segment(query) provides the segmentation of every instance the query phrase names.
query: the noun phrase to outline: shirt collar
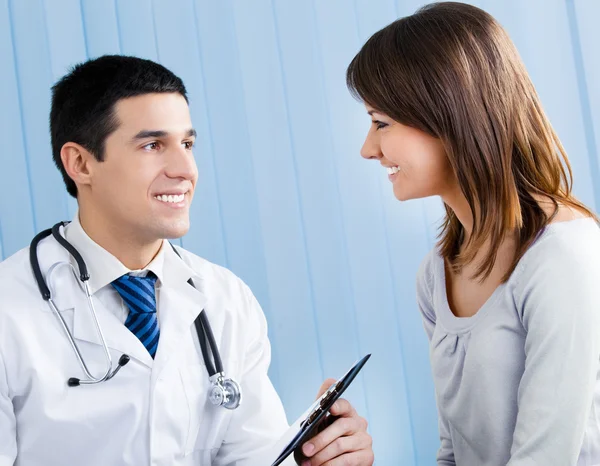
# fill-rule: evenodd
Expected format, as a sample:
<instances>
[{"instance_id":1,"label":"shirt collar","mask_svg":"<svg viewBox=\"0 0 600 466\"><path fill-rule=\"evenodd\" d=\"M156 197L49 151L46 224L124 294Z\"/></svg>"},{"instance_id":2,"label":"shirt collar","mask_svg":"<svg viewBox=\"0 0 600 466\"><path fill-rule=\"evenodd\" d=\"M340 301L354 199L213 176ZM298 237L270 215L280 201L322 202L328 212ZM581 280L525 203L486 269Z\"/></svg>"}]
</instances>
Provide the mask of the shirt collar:
<instances>
[{"instance_id":1,"label":"shirt collar","mask_svg":"<svg viewBox=\"0 0 600 466\"><path fill-rule=\"evenodd\" d=\"M78 212L72 222L65 227L65 237L79 252L83 258L87 266L90 277L89 282L90 289L92 294L109 284L116 279L128 273L133 273L137 275L144 275L150 270L157 276L160 284L164 277L163 273L165 242L164 240L158 253L153 259L144 269L132 271L125 266L114 256L91 239L80 224Z\"/></svg>"}]
</instances>

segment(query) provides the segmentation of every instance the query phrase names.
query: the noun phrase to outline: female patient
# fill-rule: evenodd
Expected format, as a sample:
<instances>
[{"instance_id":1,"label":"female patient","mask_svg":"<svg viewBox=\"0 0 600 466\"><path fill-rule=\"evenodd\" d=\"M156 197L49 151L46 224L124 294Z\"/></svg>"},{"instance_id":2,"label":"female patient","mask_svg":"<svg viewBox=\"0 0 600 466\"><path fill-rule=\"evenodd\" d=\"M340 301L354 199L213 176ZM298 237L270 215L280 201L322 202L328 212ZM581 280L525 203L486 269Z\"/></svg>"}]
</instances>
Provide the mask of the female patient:
<instances>
[{"instance_id":1,"label":"female patient","mask_svg":"<svg viewBox=\"0 0 600 466\"><path fill-rule=\"evenodd\" d=\"M441 444L437 464L469 466L600 465L600 383L598 377L600 349L600 234L595 215L571 194L571 171L564 149L544 113L538 97L512 42L498 23L486 12L468 5L448 2L427 6L411 16L396 21L371 37L352 61L347 71L348 88L364 103L373 122L360 154L387 167L394 194L400 201L439 195L445 204L446 214L436 248L425 258L417 277L418 302L430 344L430 354L438 407Z\"/></svg>"}]
</instances>

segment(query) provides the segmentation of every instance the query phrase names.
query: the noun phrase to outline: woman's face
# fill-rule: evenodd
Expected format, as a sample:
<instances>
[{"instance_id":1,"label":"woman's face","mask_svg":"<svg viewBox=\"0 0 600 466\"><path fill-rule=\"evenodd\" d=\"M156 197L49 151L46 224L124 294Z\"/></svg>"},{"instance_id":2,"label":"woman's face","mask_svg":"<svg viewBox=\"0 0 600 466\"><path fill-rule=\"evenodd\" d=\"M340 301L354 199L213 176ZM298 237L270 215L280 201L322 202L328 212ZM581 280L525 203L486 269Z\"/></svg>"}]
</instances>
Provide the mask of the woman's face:
<instances>
[{"instance_id":1,"label":"woman's face","mask_svg":"<svg viewBox=\"0 0 600 466\"><path fill-rule=\"evenodd\" d=\"M392 184L395 197L401 201L438 195L444 197L454 191L457 186L457 182L445 152L441 141L420 130L399 123L366 104L367 111L372 118L372 124L361 150L361 156L367 159L377 160L387 169L388 177Z\"/></svg>"}]
</instances>

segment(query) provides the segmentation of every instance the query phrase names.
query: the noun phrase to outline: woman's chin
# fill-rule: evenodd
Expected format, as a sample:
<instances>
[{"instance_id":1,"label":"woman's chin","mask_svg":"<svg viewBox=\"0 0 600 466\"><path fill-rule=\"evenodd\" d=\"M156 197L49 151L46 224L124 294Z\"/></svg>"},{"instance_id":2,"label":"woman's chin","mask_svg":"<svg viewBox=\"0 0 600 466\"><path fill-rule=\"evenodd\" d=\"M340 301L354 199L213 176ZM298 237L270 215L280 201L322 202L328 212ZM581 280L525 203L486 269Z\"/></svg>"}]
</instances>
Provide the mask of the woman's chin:
<instances>
[{"instance_id":1,"label":"woman's chin","mask_svg":"<svg viewBox=\"0 0 600 466\"><path fill-rule=\"evenodd\" d=\"M394 195L397 200L402 202L418 198L420 196L415 196L414 193L410 193L405 190L401 190L395 187L394 191Z\"/></svg>"}]
</instances>

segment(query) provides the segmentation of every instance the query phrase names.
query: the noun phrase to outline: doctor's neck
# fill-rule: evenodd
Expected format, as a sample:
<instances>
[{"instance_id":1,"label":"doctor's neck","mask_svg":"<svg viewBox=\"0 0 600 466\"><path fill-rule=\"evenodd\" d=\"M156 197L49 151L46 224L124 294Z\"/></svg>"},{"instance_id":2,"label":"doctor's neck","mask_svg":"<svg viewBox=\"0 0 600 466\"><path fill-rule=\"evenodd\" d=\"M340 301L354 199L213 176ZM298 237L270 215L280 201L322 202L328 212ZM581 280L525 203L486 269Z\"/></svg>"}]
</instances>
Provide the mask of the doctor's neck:
<instances>
[{"instance_id":1,"label":"doctor's neck","mask_svg":"<svg viewBox=\"0 0 600 466\"><path fill-rule=\"evenodd\" d=\"M93 215L86 215L86 210L79 210L79 220L84 231L93 241L107 251L121 262L124 266L130 270L137 270L145 268L154 258L159 251L163 242L163 239L156 239L142 238L139 233L126 228L128 227L124 222L122 228L114 223L107 222L101 216Z\"/></svg>"}]
</instances>

